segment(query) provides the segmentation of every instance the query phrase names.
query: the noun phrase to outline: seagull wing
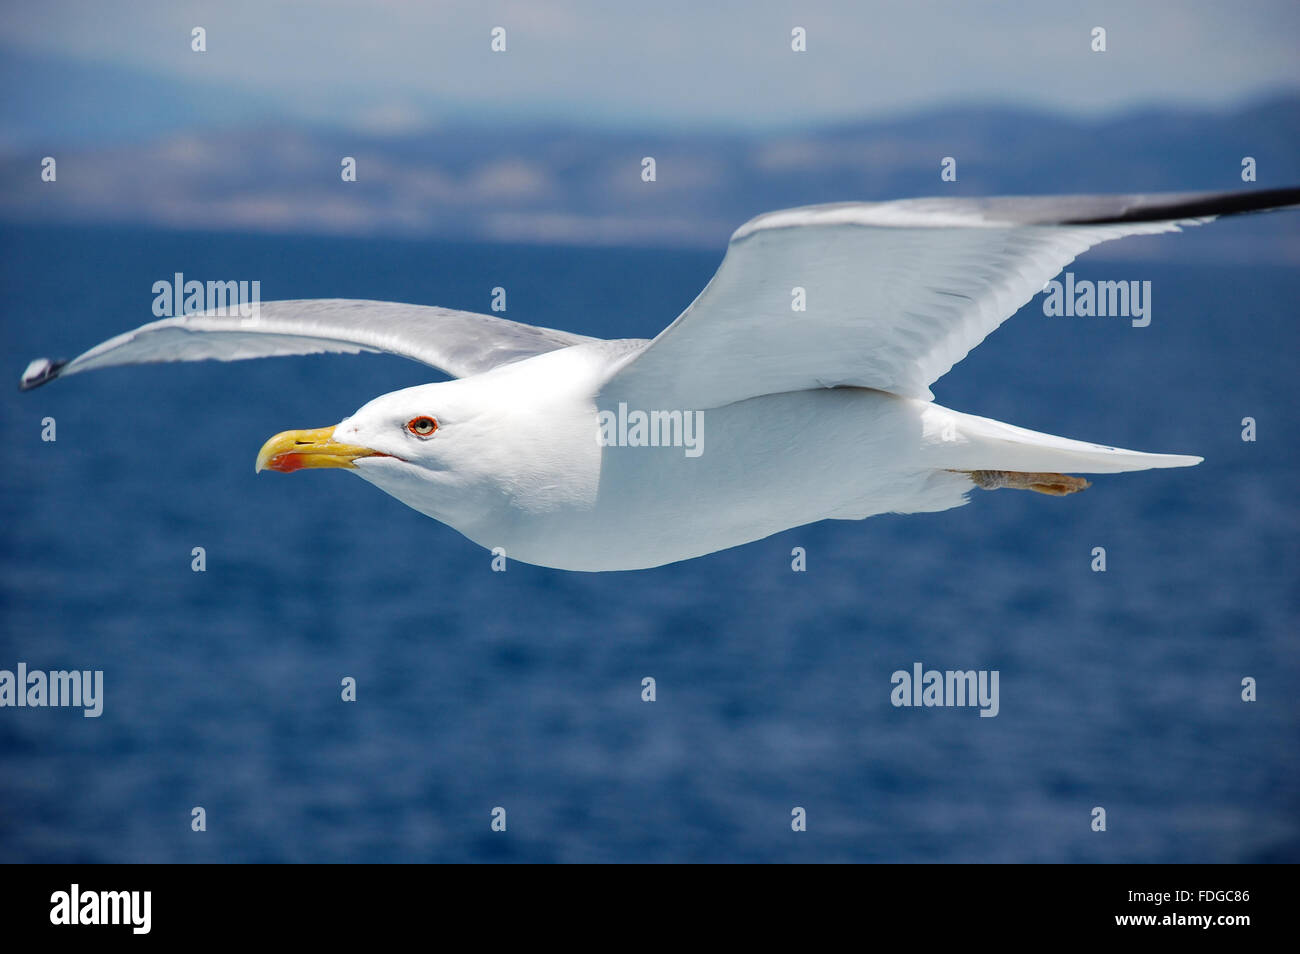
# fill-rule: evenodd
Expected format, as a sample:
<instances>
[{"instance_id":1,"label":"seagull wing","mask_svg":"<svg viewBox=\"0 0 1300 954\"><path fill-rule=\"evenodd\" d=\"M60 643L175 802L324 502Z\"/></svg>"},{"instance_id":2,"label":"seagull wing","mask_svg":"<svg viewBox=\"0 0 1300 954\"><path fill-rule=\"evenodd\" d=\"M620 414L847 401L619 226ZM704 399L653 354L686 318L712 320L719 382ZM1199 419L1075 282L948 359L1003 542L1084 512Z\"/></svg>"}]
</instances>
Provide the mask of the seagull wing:
<instances>
[{"instance_id":1,"label":"seagull wing","mask_svg":"<svg viewBox=\"0 0 1300 954\"><path fill-rule=\"evenodd\" d=\"M1228 214L1276 208L1300 202L1300 188L1235 193L908 200L811 206L761 215L735 231L719 270L694 302L660 335L616 366L601 395L645 402L654 407L710 408L764 394L843 385L873 388L932 401L931 386L1077 256L1095 244L1129 235L1166 232ZM805 310L795 310L801 288Z\"/></svg>"},{"instance_id":2,"label":"seagull wing","mask_svg":"<svg viewBox=\"0 0 1300 954\"><path fill-rule=\"evenodd\" d=\"M271 356L325 353L387 352L422 362L455 377L464 377L532 356L596 339L556 330L532 326L492 316L430 306L349 299L318 299L260 302L253 317L206 312L159 320L105 341L67 363L41 359L31 363L19 383L24 391L61 376L91 369L121 365L211 359L227 361Z\"/></svg>"}]
</instances>

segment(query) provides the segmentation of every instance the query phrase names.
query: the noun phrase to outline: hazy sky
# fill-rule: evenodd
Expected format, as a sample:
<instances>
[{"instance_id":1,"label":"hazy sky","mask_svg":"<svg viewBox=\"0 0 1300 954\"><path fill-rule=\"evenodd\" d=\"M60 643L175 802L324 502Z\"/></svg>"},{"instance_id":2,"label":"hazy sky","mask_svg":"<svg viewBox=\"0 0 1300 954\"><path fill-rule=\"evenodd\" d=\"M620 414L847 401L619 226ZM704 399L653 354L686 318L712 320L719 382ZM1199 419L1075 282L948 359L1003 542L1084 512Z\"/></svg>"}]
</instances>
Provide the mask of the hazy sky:
<instances>
[{"instance_id":1,"label":"hazy sky","mask_svg":"<svg viewBox=\"0 0 1300 954\"><path fill-rule=\"evenodd\" d=\"M864 116L979 100L1094 113L1153 103L1224 104L1258 93L1299 87L1300 2L1296 0L1186 0L1182 2L1015 0L1004 2L722 2L663 0L449 0L227 0L219 3L188 0L6 0L0 18L0 44L270 93L292 118L330 118L387 129L420 124L432 116L457 114L557 116L601 122L764 126ZM190 52L190 29L206 27L208 53ZM807 30L807 53L791 52L791 29L799 25ZM1107 52L1092 52L1090 31L1098 25L1107 29ZM490 30L505 27L507 52L490 52Z\"/></svg>"}]
</instances>

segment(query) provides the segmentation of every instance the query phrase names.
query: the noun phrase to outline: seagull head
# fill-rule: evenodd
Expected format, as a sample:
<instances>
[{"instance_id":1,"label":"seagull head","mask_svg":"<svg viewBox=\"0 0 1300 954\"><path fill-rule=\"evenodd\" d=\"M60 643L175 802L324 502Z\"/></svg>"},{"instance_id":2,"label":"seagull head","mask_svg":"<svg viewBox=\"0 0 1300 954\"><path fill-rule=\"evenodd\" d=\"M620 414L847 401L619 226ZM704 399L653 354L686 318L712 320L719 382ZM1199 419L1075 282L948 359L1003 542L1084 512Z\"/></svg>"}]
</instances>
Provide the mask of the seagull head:
<instances>
[{"instance_id":1,"label":"seagull head","mask_svg":"<svg viewBox=\"0 0 1300 954\"><path fill-rule=\"evenodd\" d=\"M257 454L255 469L290 473L305 469L330 468L351 470L417 509L442 517L456 501L492 475L501 462L497 448L504 420L489 394L467 394L462 382L445 382L403 389L377 397L332 427L285 431L270 438Z\"/></svg>"},{"instance_id":2,"label":"seagull head","mask_svg":"<svg viewBox=\"0 0 1300 954\"><path fill-rule=\"evenodd\" d=\"M288 473L311 468L348 469L408 505L471 536L474 529L496 524L511 506L544 507L592 491L599 452L589 418L573 413L570 397L538 388L525 375L493 372L479 376L407 388L379 396L333 427L284 431L267 440L258 453L254 469Z\"/></svg>"}]
</instances>

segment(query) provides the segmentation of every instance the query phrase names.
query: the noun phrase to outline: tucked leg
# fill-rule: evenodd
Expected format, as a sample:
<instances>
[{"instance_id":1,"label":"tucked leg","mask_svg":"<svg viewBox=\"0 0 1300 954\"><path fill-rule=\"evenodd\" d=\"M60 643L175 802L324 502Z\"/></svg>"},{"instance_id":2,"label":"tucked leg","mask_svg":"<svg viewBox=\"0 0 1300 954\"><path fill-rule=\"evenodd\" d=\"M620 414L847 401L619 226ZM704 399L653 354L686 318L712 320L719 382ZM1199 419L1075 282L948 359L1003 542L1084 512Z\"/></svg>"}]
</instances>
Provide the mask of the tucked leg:
<instances>
[{"instance_id":1,"label":"tucked leg","mask_svg":"<svg viewBox=\"0 0 1300 954\"><path fill-rule=\"evenodd\" d=\"M1085 489L1090 486L1090 482L1082 478L1055 473L977 470L962 472L968 473L975 484L983 489L994 490L1003 488L1032 490L1040 493L1057 496L1068 495Z\"/></svg>"}]
</instances>

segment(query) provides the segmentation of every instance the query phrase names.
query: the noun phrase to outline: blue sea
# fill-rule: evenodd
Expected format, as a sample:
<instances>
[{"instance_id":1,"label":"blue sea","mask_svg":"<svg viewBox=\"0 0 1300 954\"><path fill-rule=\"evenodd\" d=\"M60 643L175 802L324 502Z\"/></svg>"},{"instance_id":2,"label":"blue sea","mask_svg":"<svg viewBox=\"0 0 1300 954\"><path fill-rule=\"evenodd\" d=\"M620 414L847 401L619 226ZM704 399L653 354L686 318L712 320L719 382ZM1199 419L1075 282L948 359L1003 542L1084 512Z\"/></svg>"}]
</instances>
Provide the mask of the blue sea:
<instances>
[{"instance_id":1,"label":"blue sea","mask_svg":"<svg viewBox=\"0 0 1300 954\"><path fill-rule=\"evenodd\" d=\"M1152 281L1152 322L1044 316L1037 298L935 386L939 403L1051 433L1143 450L1204 455L1199 468L1097 477L1091 490L1066 498L977 490L970 506L947 513L822 523L696 560L638 573L576 574L513 563L493 573L489 553L346 473L253 474L255 452L276 431L333 424L379 393L435 379L431 370L390 356L327 356L114 369L79 375L23 395L13 386L32 357L66 357L151 319L152 283L172 277L261 280L262 298L377 297L488 312L494 286L507 288L508 318L602 336L652 336L690 302L718 264L718 252L552 248L8 225L0 233L3 371L0 482L0 668L103 670L103 716L66 708L0 708L0 862L1247 862L1300 860L1300 466L1298 270L1248 261L1216 264L1201 233L1147 239L1143 257L1084 257L1075 277ZM891 675L913 667L999 671L1001 710L893 707ZM1250 220L1217 223L1217 241L1251 241ZM193 547L206 549L206 572L191 571ZM1256 419L1257 441L1242 441L1242 418ZM791 571L793 548L805 548L807 571ZM656 679L656 701L642 702L642 678ZM356 679L356 702L341 700L343 678ZM1106 548L1106 572L1092 571L1094 547ZM1244 678L1257 681L1257 702L1242 701ZM40 439L45 417L55 418L57 441ZM793 808L805 809L807 831L792 831ZM206 831L191 830L193 808L205 809ZM506 809L506 831L490 828L496 807ZM1095 807L1106 809L1106 831L1092 830Z\"/></svg>"}]
</instances>

